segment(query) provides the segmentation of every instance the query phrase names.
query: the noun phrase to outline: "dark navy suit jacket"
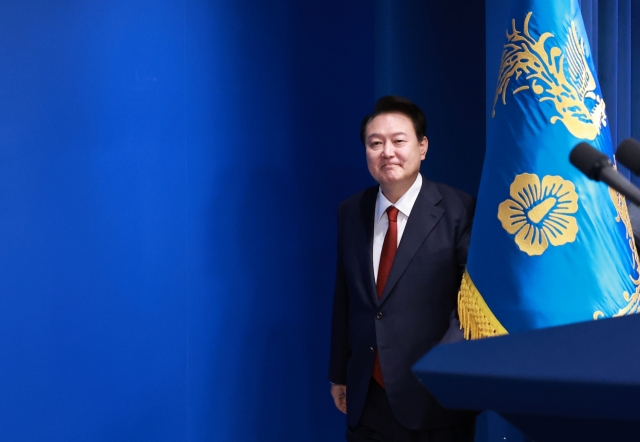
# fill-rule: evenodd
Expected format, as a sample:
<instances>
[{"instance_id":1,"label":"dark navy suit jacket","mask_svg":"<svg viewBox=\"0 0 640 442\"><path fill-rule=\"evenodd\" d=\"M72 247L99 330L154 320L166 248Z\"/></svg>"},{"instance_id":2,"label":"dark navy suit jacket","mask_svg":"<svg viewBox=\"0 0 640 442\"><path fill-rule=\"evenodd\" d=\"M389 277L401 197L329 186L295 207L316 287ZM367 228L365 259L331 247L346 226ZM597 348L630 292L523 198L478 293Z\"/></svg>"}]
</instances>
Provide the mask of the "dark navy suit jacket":
<instances>
[{"instance_id":1,"label":"dark navy suit jacket","mask_svg":"<svg viewBox=\"0 0 640 442\"><path fill-rule=\"evenodd\" d=\"M365 402L374 361L374 350L378 350L387 396L395 417L404 426L411 429L443 427L453 425L471 417L468 413L444 410L410 371L415 362L442 339L449 327L451 313L457 307L457 294L466 261L475 202L468 194L448 186L425 179L404 230L382 298L378 300L375 284L372 260L374 216L378 187L373 187L358 193L340 204L338 214L338 258L333 310L329 378L330 382L347 385L347 422L352 428L358 424Z\"/></svg>"}]
</instances>

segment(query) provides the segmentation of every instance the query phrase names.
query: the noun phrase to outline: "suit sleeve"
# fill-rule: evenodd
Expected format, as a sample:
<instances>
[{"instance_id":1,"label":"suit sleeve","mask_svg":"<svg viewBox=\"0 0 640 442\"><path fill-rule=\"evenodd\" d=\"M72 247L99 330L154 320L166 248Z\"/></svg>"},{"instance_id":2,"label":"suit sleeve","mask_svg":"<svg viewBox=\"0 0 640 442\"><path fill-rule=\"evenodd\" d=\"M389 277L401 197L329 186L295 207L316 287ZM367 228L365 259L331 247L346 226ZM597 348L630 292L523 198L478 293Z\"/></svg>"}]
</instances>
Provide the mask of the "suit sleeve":
<instances>
[{"instance_id":1,"label":"suit sleeve","mask_svg":"<svg viewBox=\"0 0 640 442\"><path fill-rule=\"evenodd\" d=\"M343 227L339 209L338 220L338 235L337 258L337 266L333 305L331 329L330 358L328 378L332 383L341 384L346 384L346 370L349 357L348 338L348 305L349 301L347 283L342 257L342 231Z\"/></svg>"},{"instance_id":2,"label":"suit sleeve","mask_svg":"<svg viewBox=\"0 0 640 442\"><path fill-rule=\"evenodd\" d=\"M466 266L472 226L476 200L470 197L465 200L464 210L461 217L456 242L456 255L460 272L461 279ZM458 316L457 306L451 313L449 320L450 324L449 328L441 340L441 344L464 341L464 330L461 328Z\"/></svg>"},{"instance_id":3,"label":"suit sleeve","mask_svg":"<svg viewBox=\"0 0 640 442\"><path fill-rule=\"evenodd\" d=\"M466 265L471 235L472 226L475 209L475 205L476 201L475 198L468 198L465 205L464 211L461 217L458 232L458 236L456 244L456 254L461 276L464 271Z\"/></svg>"}]
</instances>

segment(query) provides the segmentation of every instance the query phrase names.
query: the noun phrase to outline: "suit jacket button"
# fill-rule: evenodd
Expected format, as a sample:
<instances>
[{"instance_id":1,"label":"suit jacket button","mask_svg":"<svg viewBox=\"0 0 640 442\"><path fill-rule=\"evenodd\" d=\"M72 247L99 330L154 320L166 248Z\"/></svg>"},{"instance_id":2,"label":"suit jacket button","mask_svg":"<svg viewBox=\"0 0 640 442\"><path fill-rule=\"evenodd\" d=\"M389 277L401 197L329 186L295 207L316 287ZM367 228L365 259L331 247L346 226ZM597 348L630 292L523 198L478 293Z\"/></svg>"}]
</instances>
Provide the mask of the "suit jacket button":
<instances>
[{"instance_id":1,"label":"suit jacket button","mask_svg":"<svg viewBox=\"0 0 640 442\"><path fill-rule=\"evenodd\" d=\"M382 312L377 312L376 317L376 319L381 319L382 317Z\"/></svg>"},{"instance_id":2,"label":"suit jacket button","mask_svg":"<svg viewBox=\"0 0 640 442\"><path fill-rule=\"evenodd\" d=\"M372 347L370 347L370 352L373 353L374 352L374 348Z\"/></svg>"}]
</instances>

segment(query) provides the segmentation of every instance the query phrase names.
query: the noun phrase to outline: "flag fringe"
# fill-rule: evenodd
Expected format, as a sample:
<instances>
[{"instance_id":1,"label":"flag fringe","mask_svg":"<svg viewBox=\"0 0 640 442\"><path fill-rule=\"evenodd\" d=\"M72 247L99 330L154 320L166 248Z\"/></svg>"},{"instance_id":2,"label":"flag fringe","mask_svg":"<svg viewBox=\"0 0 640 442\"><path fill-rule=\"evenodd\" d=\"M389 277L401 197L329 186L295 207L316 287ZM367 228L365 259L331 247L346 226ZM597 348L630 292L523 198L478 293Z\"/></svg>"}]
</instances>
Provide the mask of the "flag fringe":
<instances>
[{"instance_id":1,"label":"flag fringe","mask_svg":"<svg viewBox=\"0 0 640 442\"><path fill-rule=\"evenodd\" d=\"M465 339L477 339L507 334L509 334L492 312L481 295L471 279L467 271L465 270L458 295L458 311L461 327L464 331Z\"/></svg>"}]
</instances>

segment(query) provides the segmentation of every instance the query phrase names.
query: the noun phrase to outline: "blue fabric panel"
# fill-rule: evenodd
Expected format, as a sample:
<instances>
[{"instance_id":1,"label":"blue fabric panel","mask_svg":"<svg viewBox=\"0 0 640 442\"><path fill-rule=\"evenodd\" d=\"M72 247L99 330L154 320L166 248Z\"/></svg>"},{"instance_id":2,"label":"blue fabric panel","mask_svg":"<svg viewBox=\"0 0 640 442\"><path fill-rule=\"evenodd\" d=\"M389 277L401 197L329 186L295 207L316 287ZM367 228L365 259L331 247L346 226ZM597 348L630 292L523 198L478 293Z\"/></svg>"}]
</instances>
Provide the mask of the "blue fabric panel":
<instances>
[{"instance_id":1,"label":"blue fabric panel","mask_svg":"<svg viewBox=\"0 0 640 442\"><path fill-rule=\"evenodd\" d=\"M631 136L640 140L640 5L636 2L631 2L631 27L628 32L631 34L631 64L630 68L631 94Z\"/></svg>"},{"instance_id":2,"label":"blue fabric panel","mask_svg":"<svg viewBox=\"0 0 640 442\"><path fill-rule=\"evenodd\" d=\"M640 5L636 2L630 1L630 29L628 29L631 38L630 53L630 106L629 110L630 128L630 136L640 140ZM638 186L640 183L640 177L630 174L632 182Z\"/></svg>"},{"instance_id":3,"label":"blue fabric panel","mask_svg":"<svg viewBox=\"0 0 640 442\"><path fill-rule=\"evenodd\" d=\"M603 2L596 0L581 0L581 6L587 32L589 36L595 62L607 107L607 112L610 122L614 147L629 136L640 137L640 7L631 0L614 0ZM640 178L631 175L624 166L619 165L620 172L630 177L633 182L640 185Z\"/></svg>"},{"instance_id":4,"label":"blue fabric panel","mask_svg":"<svg viewBox=\"0 0 640 442\"><path fill-rule=\"evenodd\" d=\"M598 33L599 37L598 48L598 74L604 100L606 104L606 110L611 132L612 142L614 148L618 145L618 141L617 137L618 131L617 117L618 113L618 92L617 88L618 68L618 2L616 0L611 2L600 2L598 9Z\"/></svg>"},{"instance_id":5,"label":"blue fabric panel","mask_svg":"<svg viewBox=\"0 0 640 442\"><path fill-rule=\"evenodd\" d=\"M631 8L632 0L618 0L618 69L617 84L618 94L617 111L618 119L617 137L618 143L631 135L631 92L632 88L631 81L631 21L632 17L631 12Z\"/></svg>"},{"instance_id":6,"label":"blue fabric panel","mask_svg":"<svg viewBox=\"0 0 640 442\"><path fill-rule=\"evenodd\" d=\"M598 0L581 0L581 9L586 30L591 48L593 60L597 71L598 67Z\"/></svg>"}]
</instances>

